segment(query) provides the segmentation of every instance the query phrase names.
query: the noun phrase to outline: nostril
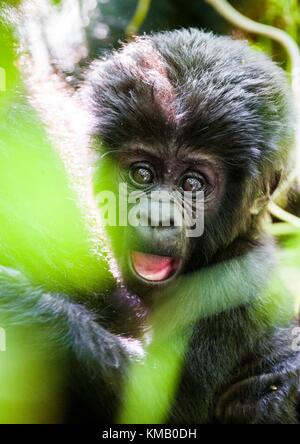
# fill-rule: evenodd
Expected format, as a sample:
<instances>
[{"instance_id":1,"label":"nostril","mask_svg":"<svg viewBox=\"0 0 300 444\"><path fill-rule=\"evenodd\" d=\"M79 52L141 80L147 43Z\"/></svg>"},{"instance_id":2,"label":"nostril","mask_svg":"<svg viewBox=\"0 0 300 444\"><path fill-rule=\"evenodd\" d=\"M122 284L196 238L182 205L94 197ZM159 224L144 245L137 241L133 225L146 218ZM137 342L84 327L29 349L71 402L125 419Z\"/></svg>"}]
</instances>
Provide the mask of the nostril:
<instances>
[{"instance_id":1,"label":"nostril","mask_svg":"<svg viewBox=\"0 0 300 444\"><path fill-rule=\"evenodd\" d=\"M156 224L156 227L164 229L163 228L169 229L167 228L174 228L175 226L175 222L173 218L169 219L160 219L158 224Z\"/></svg>"},{"instance_id":2,"label":"nostril","mask_svg":"<svg viewBox=\"0 0 300 444\"><path fill-rule=\"evenodd\" d=\"M174 218L171 218L170 221L170 225L169 226L173 228L175 227L175 223Z\"/></svg>"},{"instance_id":3,"label":"nostril","mask_svg":"<svg viewBox=\"0 0 300 444\"><path fill-rule=\"evenodd\" d=\"M147 214L141 212L140 215L140 221L144 224L142 225L154 228L173 228L177 226L176 223L176 218L171 214L159 214L151 212Z\"/></svg>"},{"instance_id":4,"label":"nostril","mask_svg":"<svg viewBox=\"0 0 300 444\"><path fill-rule=\"evenodd\" d=\"M151 217L151 215L149 215L148 218L148 226L151 227L153 226L153 221Z\"/></svg>"}]
</instances>

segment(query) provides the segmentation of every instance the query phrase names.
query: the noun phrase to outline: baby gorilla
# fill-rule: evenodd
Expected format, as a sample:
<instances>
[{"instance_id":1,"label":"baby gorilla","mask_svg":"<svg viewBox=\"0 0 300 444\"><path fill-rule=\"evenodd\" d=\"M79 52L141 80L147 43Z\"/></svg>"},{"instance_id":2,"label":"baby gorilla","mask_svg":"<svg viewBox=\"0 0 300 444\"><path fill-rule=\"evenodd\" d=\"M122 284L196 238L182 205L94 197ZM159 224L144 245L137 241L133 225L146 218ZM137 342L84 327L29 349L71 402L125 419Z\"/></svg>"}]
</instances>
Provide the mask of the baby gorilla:
<instances>
[{"instance_id":1,"label":"baby gorilla","mask_svg":"<svg viewBox=\"0 0 300 444\"><path fill-rule=\"evenodd\" d=\"M114 251L129 289L137 294L147 306L169 313L163 317L164 327L185 335L183 325L194 323L181 382L176 399L169 416L169 421L190 423L229 422L296 423L298 419L300 355L292 347L295 323L293 303L284 290L273 287L272 277L275 266L273 241L264 234L263 225L271 195L284 178L287 170L289 149L293 143L294 126L292 100L283 71L262 54L250 49L246 43L192 29L156 34L137 39L106 59L94 62L82 91L82 99L88 103L93 120L93 138L102 158L96 178L96 192L110 190L121 199L118 186L125 183L129 191L149 196L139 208L140 226L108 227ZM197 192L202 192L205 220L204 233L200 236L188 236L186 220L193 219ZM163 201L158 207L155 201L150 214L144 207L153 203L153 192L168 194L175 207L171 219ZM190 204L185 206L184 224L176 223L176 208L182 207L182 193L190 194Z\"/></svg>"},{"instance_id":2,"label":"baby gorilla","mask_svg":"<svg viewBox=\"0 0 300 444\"><path fill-rule=\"evenodd\" d=\"M2 306L12 317L26 324L41 319L42 328L47 331L47 342L53 333L56 346L70 355L72 381L70 405L71 421L114 421L120 405L120 384L130 362L137 357L133 339L143 340L145 322L154 342L158 336L162 346L176 357L182 341L188 344L176 392L165 421L178 423L299 423L299 387L300 353L295 344L296 319L293 300L276 280L276 255L272 240L263 231L270 196L285 177L289 163L289 147L293 145L294 129L292 98L283 71L262 54L250 49L245 43L191 29L157 34L137 39L106 58L93 63L78 94L91 117L93 145L99 154L98 168L95 174L95 192L103 206L102 196L108 192L117 197L116 214L118 221L125 187L130 196L145 196L139 206L139 224L108 222L107 230L124 282L115 295L91 295L74 300L66 295L46 293L32 286L17 272L0 268L0 291ZM136 206L128 198L128 215ZM190 227L194 225L201 228L196 237ZM203 212L206 221L202 234ZM108 314L102 306L110 307Z\"/></svg>"}]
</instances>

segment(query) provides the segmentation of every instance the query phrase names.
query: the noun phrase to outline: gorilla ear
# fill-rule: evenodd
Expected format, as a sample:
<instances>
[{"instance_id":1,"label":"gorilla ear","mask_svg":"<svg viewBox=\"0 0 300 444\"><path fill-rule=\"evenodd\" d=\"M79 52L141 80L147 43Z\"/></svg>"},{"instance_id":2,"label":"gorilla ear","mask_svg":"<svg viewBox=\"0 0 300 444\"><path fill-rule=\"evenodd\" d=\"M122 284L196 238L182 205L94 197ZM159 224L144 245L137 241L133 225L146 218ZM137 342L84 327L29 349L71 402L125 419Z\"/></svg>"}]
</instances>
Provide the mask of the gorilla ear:
<instances>
[{"instance_id":1,"label":"gorilla ear","mask_svg":"<svg viewBox=\"0 0 300 444\"><path fill-rule=\"evenodd\" d=\"M259 197L256 198L251 208L250 213L253 215L258 215L269 203L273 194L276 190L280 184L282 179L283 173L282 169L274 172L269 180L266 180L263 182L262 193Z\"/></svg>"},{"instance_id":2,"label":"gorilla ear","mask_svg":"<svg viewBox=\"0 0 300 444\"><path fill-rule=\"evenodd\" d=\"M263 194L255 200L250 210L250 213L253 215L257 216L262 210L266 208L270 201L271 196L269 195L271 194Z\"/></svg>"},{"instance_id":3,"label":"gorilla ear","mask_svg":"<svg viewBox=\"0 0 300 444\"><path fill-rule=\"evenodd\" d=\"M283 174L283 170L276 170L278 171L274 171L274 173L270 180L269 189L270 196L272 196L276 190L279 186L282 180Z\"/></svg>"}]
</instances>

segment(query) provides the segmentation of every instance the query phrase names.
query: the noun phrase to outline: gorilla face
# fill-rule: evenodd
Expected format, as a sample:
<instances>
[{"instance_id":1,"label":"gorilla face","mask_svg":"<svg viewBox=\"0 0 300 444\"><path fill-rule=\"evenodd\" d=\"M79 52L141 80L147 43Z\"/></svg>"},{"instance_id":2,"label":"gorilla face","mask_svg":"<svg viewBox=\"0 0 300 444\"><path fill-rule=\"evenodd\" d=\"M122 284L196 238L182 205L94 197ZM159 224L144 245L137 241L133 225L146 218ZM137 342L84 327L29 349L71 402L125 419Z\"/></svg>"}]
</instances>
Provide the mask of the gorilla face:
<instances>
[{"instance_id":1,"label":"gorilla face","mask_svg":"<svg viewBox=\"0 0 300 444\"><path fill-rule=\"evenodd\" d=\"M217 160L191 148L176 146L175 144L161 145L157 142L152 144L127 144L126 149L121 147L115 151L105 153L97 174L97 192L104 217L108 220L107 227L115 254L120 265L127 284L130 288L143 294L154 288L167 285L186 270L203 232L204 216L213 217L221 203L225 177L224 168ZM111 207L107 203L107 190L112 193ZM122 210L126 212L125 219L121 217ZM108 215L115 211L114 218Z\"/></svg>"}]
</instances>

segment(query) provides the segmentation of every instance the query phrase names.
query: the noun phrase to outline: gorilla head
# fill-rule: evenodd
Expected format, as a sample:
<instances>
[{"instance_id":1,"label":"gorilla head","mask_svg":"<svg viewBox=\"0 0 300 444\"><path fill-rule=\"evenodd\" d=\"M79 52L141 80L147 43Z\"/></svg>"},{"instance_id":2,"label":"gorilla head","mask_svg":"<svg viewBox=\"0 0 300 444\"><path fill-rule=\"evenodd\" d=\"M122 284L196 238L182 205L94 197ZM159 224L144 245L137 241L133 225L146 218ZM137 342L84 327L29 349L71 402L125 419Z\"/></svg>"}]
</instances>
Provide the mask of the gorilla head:
<instances>
[{"instance_id":1,"label":"gorilla head","mask_svg":"<svg viewBox=\"0 0 300 444\"><path fill-rule=\"evenodd\" d=\"M115 252L128 285L144 295L151 288L167 284L180 273L187 273L248 251L261 238L261 223L270 196L280 181L287 163L287 153L293 137L290 98L284 73L262 54L252 50L243 42L191 29L153 35L137 39L109 57L93 64L83 90L89 92L89 108L93 117L93 134L96 147L102 155L96 182L97 192L109 189L117 196L117 224L109 223ZM120 223L120 183L126 185L127 191L137 197L142 196L136 215L140 224ZM191 234L191 226L196 230L196 235ZM132 208L132 203L128 202L128 213ZM205 216L204 232L202 225Z\"/></svg>"}]
</instances>

